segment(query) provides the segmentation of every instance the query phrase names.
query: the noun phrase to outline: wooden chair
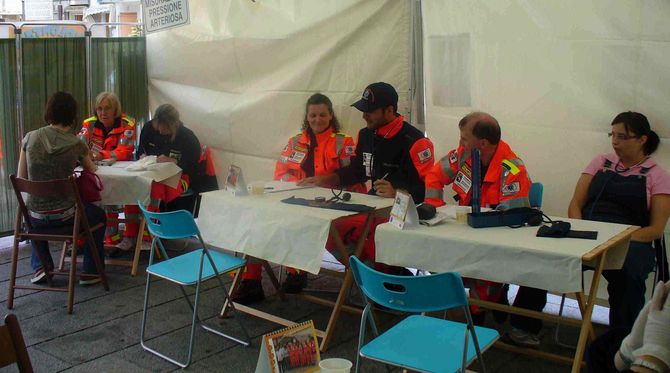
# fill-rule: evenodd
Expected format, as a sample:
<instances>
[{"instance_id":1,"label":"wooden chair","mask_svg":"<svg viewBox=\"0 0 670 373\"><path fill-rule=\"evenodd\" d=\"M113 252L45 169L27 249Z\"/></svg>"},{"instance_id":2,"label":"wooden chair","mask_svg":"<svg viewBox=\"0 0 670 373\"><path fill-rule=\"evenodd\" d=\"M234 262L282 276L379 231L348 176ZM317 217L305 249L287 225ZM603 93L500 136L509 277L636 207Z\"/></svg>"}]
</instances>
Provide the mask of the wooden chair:
<instances>
[{"instance_id":1,"label":"wooden chair","mask_svg":"<svg viewBox=\"0 0 670 373\"><path fill-rule=\"evenodd\" d=\"M16 218L9 288L8 301L7 305L8 309L13 309L14 293L15 289L30 289L34 290L68 292L67 313L72 314L74 299L74 287L77 275L76 261L70 265L69 271L55 270L48 268L46 258L39 252L39 258L46 271L48 287L42 286L16 285L16 278L19 242L29 239L40 241L57 241L71 244L73 248L72 257L76 259L77 251L76 241L80 235L84 235L88 242L92 257L95 263L105 290L109 290L108 282L104 271L102 259L99 255L92 233L94 230L103 228L103 223L91 227L86 216L84 206L79 194L74 175L64 179L45 181L31 181L11 175L10 177L19 205ZM22 192L33 196L47 198L75 198L74 222L71 231L68 226L61 234L44 234L33 228L30 221L30 216L24 200ZM52 275L63 275L68 276L68 288L53 287Z\"/></svg>"},{"instance_id":2,"label":"wooden chair","mask_svg":"<svg viewBox=\"0 0 670 373\"><path fill-rule=\"evenodd\" d=\"M17 318L12 314L5 315L5 325L0 326L0 368L16 363L21 373L26 373L33 372L32 365L27 350Z\"/></svg>"}]
</instances>

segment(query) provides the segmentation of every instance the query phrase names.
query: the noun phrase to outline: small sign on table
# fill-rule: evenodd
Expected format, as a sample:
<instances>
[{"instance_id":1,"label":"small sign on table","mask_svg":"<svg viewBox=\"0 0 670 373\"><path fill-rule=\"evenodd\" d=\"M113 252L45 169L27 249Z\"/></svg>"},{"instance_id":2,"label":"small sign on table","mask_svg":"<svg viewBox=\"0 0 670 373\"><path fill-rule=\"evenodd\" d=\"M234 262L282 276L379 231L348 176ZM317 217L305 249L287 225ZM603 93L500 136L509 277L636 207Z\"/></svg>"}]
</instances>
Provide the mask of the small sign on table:
<instances>
[{"instance_id":1,"label":"small sign on table","mask_svg":"<svg viewBox=\"0 0 670 373\"><path fill-rule=\"evenodd\" d=\"M404 227L410 227L417 226L419 222L419 219L415 204L411 195L405 191L399 190L396 193L395 201L391 211L389 223L394 226L400 229L404 229Z\"/></svg>"}]
</instances>

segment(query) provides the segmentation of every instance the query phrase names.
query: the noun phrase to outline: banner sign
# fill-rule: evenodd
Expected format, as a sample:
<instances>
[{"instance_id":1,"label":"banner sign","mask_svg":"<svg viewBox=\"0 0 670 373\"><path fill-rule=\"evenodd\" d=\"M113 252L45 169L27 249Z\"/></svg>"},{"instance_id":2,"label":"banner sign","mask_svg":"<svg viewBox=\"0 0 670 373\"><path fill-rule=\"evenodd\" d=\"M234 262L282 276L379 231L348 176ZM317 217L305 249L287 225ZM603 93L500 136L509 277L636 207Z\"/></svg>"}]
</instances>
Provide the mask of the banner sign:
<instances>
[{"instance_id":1,"label":"banner sign","mask_svg":"<svg viewBox=\"0 0 670 373\"><path fill-rule=\"evenodd\" d=\"M190 23L189 13L188 0L142 0L143 10L143 20L146 33L151 33L174 27L185 25Z\"/></svg>"}]
</instances>

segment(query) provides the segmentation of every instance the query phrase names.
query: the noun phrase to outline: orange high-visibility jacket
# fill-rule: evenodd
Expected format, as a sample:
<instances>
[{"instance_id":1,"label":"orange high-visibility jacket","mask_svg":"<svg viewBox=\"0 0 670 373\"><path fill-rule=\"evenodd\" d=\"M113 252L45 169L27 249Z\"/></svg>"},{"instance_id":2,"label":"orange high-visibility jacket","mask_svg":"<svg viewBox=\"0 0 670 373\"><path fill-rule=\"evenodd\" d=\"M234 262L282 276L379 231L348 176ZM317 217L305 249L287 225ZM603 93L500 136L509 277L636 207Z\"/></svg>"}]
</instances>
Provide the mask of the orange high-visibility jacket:
<instances>
[{"instance_id":1,"label":"orange high-visibility jacket","mask_svg":"<svg viewBox=\"0 0 670 373\"><path fill-rule=\"evenodd\" d=\"M104 135L104 125L98 121L97 117L93 116L84 120L79 136L89 147L93 151L100 152L103 159L113 158L119 161L134 160L134 153L136 134L136 129L134 120L122 114L120 119L120 123L115 123L115 127L110 130L106 137Z\"/></svg>"},{"instance_id":2,"label":"orange high-visibility jacket","mask_svg":"<svg viewBox=\"0 0 670 373\"><path fill-rule=\"evenodd\" d=\"M352 137L346 135L341 133L335 133L329 128L322 133L316 135L317 145L314 149L314 175L317 176L330 174L340 168L350 164L350 158L355 155L355 145ZM311 145L309 135L305 130L289 139L276 164L274 179L276 180L296 182L308 176L301 167L306 158ZM366 193L364 189L360 184L355 191Z\"/></svg>"},{"instance_id":3,"label":"orange high-visibility jacket","mask_svg":"<svg viewBox=\"0 0 670 373\"><path fill-rule=\"evenodd\" d=\"M507 208L526 207L530 206L528 196L531 185L531 180L523 163L502 139L498 144L496 151L490 163L482 184L481 201L481 207L498 207ZM452 187L458 196L459 205L469 205L471 200L472 172L471 160L462 147L451 151L436 164L432 168L426 177L426 187L425 202L438 206L444 205L443 196L443 186L453 183Z\"/></svg>"}]
</instances>

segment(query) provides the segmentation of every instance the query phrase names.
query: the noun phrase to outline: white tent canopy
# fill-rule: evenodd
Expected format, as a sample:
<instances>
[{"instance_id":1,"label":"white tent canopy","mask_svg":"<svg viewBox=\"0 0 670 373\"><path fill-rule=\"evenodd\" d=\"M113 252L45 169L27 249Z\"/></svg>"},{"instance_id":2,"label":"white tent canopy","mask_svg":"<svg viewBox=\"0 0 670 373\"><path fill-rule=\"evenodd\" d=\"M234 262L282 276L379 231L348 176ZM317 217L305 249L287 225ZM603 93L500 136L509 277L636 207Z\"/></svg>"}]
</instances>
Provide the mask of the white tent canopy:
<instances>
[{"instance_id":1,"label":"white tent canopy","mask_svg":"<svg viewBox=\"0 0 670 373\"><path fill-rule=\"evenodd\" d=\"M533 179L545 184L545 210L554 215L564 215L578 175L593 156L611 149L606 135L611 119L620 111L633 110L645 113L663 141L655 158L669 170L670 66L670 2L659 0L636 2L618 0L531 2L523 0L489 1L453 0L423 0L422 7L423 68L425 72L426 114L425 129L435 144L438 158L458 144L457 120L474 109L491 113L501 122L503 137L526 163ZM148 36L148 55L151 106L169 101L179 109L186 125L195 131L203 143L213 147L220 177L231 162L242 166L249 180L271 178L276 156L301 125L305 99L316 91L330 96L346 132L353 135L364 125L359 112L349 107L371 81L388 81L400 91L400 111L406 115L412 106L412 79L424 79L413 74L411 46L414 0L199 0L190 2L191 25Z\"/></svg>"}]
</instances>

